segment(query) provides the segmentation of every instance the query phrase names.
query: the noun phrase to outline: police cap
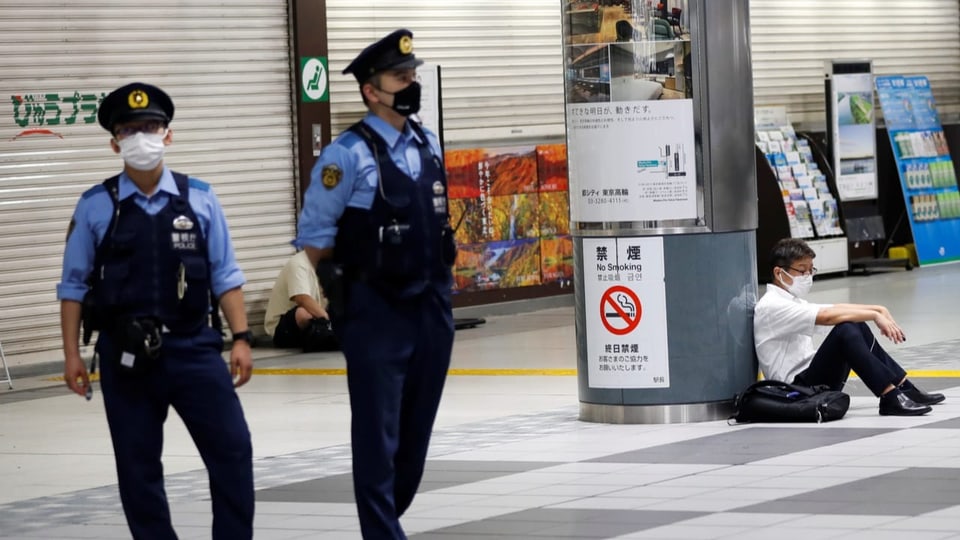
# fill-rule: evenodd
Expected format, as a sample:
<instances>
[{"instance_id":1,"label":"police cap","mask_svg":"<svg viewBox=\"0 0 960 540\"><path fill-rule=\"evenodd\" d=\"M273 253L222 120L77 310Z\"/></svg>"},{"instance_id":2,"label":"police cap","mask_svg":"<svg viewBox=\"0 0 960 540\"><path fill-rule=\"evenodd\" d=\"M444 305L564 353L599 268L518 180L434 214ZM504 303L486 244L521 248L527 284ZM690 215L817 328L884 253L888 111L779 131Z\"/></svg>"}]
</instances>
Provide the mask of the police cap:
<instances>
[{"instance_id":1,"label":"police cap","mask_svg":"<svg viewBox=\"0 0 960 540\"><path fill-rule=\"evenodd\" d=\"M98 122L106 130L114 134L114 124L147 119L156 119L168 123L172 120L174 113L174 105L169 96L159 88L145 83L135 82L116 89L106 96L100 106L98 113Z\"/></svg>"},{"instance_id":2,"label":"police cap","mask_svg":"<svg viewBox=\"0 0 960 540\"><path fill-rule=\"evenodd\" d=\"M413 53L412 31L404 29L399 29L367 47L343 70L343 74L353 74L361 85L376 73L392 69L402 69L413 68L423 64L422 60L417 59Z\"/></svg>"}]
</instances>

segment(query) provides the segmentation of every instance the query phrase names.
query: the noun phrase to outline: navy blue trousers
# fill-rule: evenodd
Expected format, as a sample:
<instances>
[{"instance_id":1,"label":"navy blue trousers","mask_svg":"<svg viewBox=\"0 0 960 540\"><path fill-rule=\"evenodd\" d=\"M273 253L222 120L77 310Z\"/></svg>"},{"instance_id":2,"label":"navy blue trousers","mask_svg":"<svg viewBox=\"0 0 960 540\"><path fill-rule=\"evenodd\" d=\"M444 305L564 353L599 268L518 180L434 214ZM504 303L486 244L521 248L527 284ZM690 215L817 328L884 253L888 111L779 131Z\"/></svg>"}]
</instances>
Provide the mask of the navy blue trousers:
<instances>
[{"instance_id":1,"label":"navy blue trousers","mask_svg":"<svg viewBox=\"0 0 960 540\"><path fill-rule=\"evenodd\" d=\"M121 501L133 538L156 540L176 539L165 494L162 462L163 426L171 405L182 419L197 447L209 474L213 516L212 538L218 540L244 540L253 537L254 498L251 437L229 372L221 358L222 337L211 328L205 328L196 335L188 337L164 335L160 361L149 373L134 375L123 373L115 363L120 354L109 336L101 335L96 346L101 362L101 386L114 449Z\"/></svg>"},{"instance_id":2,"label":"navy blue trousers","mask_svg":"<svg viewBox=\"0 0 960 540\"><path fill-rule=\"evenodd\" d=\"M422 478L430 437L450 361L454 332L449 290L441 291L431 288L415 298L401 300L387 299L366 284L350 283L344 319L333 323L347 362L347 375L352 415L351 432L354 489L362 535L365 540L394 540L406 538L399 522L400 517L410 505Z\"/></svg>"},{"instance_id":3,"label":"navy blue trousers","mask_svg":"<svg viewBox=\"0 0 960 540\"><path fill-rule=\"evenodd\" d=\"M879 397L890 384L897 386L906 375L902 367L893 360L880 345L868 325L863 322L856 323L848 322L836 325L818 349L808 368L796 376L795 382L806 386L825 385L836 391L842 390L851 368L875 395Z\"/></svg>"}]
</instances>

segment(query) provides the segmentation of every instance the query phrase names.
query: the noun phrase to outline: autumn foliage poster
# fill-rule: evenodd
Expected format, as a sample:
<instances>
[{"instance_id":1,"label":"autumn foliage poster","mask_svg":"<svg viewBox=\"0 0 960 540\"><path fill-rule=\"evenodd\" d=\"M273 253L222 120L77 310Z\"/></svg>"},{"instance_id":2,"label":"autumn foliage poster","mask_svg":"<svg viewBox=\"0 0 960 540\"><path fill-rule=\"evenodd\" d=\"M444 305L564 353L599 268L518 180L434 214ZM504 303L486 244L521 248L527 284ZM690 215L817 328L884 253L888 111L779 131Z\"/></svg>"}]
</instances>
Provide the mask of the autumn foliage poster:
<instances>
[{"instance_id":1,"label":"autumn foliage poster","mask_svg":"<svg viewBox=\"0 0 960 540\"><path fill-rule=\"evenodd\" d=\"M475 291L536 285L571 278L573 273L572 244L569 234L569 208L567 188L566 153L564 144L538 146L458 150L447 151L445 156L449 187L451 222L457 229L456 235L459 251L454 270L455 291Z\"/></svg>"}]
</instances>

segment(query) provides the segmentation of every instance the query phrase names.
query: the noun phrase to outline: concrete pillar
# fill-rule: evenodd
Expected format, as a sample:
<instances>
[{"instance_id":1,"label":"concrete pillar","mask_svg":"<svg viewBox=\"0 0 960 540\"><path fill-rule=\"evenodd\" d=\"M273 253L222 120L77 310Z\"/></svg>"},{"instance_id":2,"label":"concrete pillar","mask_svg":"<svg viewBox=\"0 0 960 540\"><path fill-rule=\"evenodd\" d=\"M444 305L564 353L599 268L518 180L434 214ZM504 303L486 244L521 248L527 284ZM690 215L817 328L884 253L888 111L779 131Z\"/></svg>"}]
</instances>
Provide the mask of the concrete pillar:
<instances>
[{"instance_id":1,"label":"concrete pillar","mask_svg":"<svg viewBox=\"0 0 960 540\"><path fill-rule=\"evenodd\" d=\"M579 397L582 420L613 423L655 423L701 421L724 418L730 413L733 396L756 378L757 368L753 350L752 313L757 291L755 234L757 219L752 90L747 0L675 0L658 10L658 2L564 3L564 50L572 232L574 238Z\"/></svg>"}]
</instances>

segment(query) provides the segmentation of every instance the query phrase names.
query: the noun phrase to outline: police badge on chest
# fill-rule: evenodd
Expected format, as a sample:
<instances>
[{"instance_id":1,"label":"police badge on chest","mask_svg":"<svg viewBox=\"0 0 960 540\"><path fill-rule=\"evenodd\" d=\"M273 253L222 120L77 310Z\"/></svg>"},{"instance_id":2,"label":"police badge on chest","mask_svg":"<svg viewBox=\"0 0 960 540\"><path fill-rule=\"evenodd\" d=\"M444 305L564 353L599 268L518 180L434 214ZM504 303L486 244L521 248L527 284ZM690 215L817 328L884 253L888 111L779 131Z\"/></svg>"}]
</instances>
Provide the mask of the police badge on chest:
<instances>
[{"instance_id":1,"label":"police badge on chest","mask_svg":"<svg viewBox=\"0 0 960 540\"><path fill-rule=\"evenodd\" d=\"M438 215L443 215L447 213L447 199L445 195L445 190L444 185L439 181L435 181L432 187L434 196L433 199L434 212Z\"/></svg>"},{"instance_id":2,"label":"police badge on chest","mask_svg":"<svg viewBox=\"0 0 960 540\"><path fill-rule=\"evenodd\" d=\"M178 250L195 251L197 248L197 232L176 232L179 231L190 231L194 229L194 222L185 215L181 215L173 220L173 227L176 231L171 233L172 248Z\"/></svg>"}]
</instances>

